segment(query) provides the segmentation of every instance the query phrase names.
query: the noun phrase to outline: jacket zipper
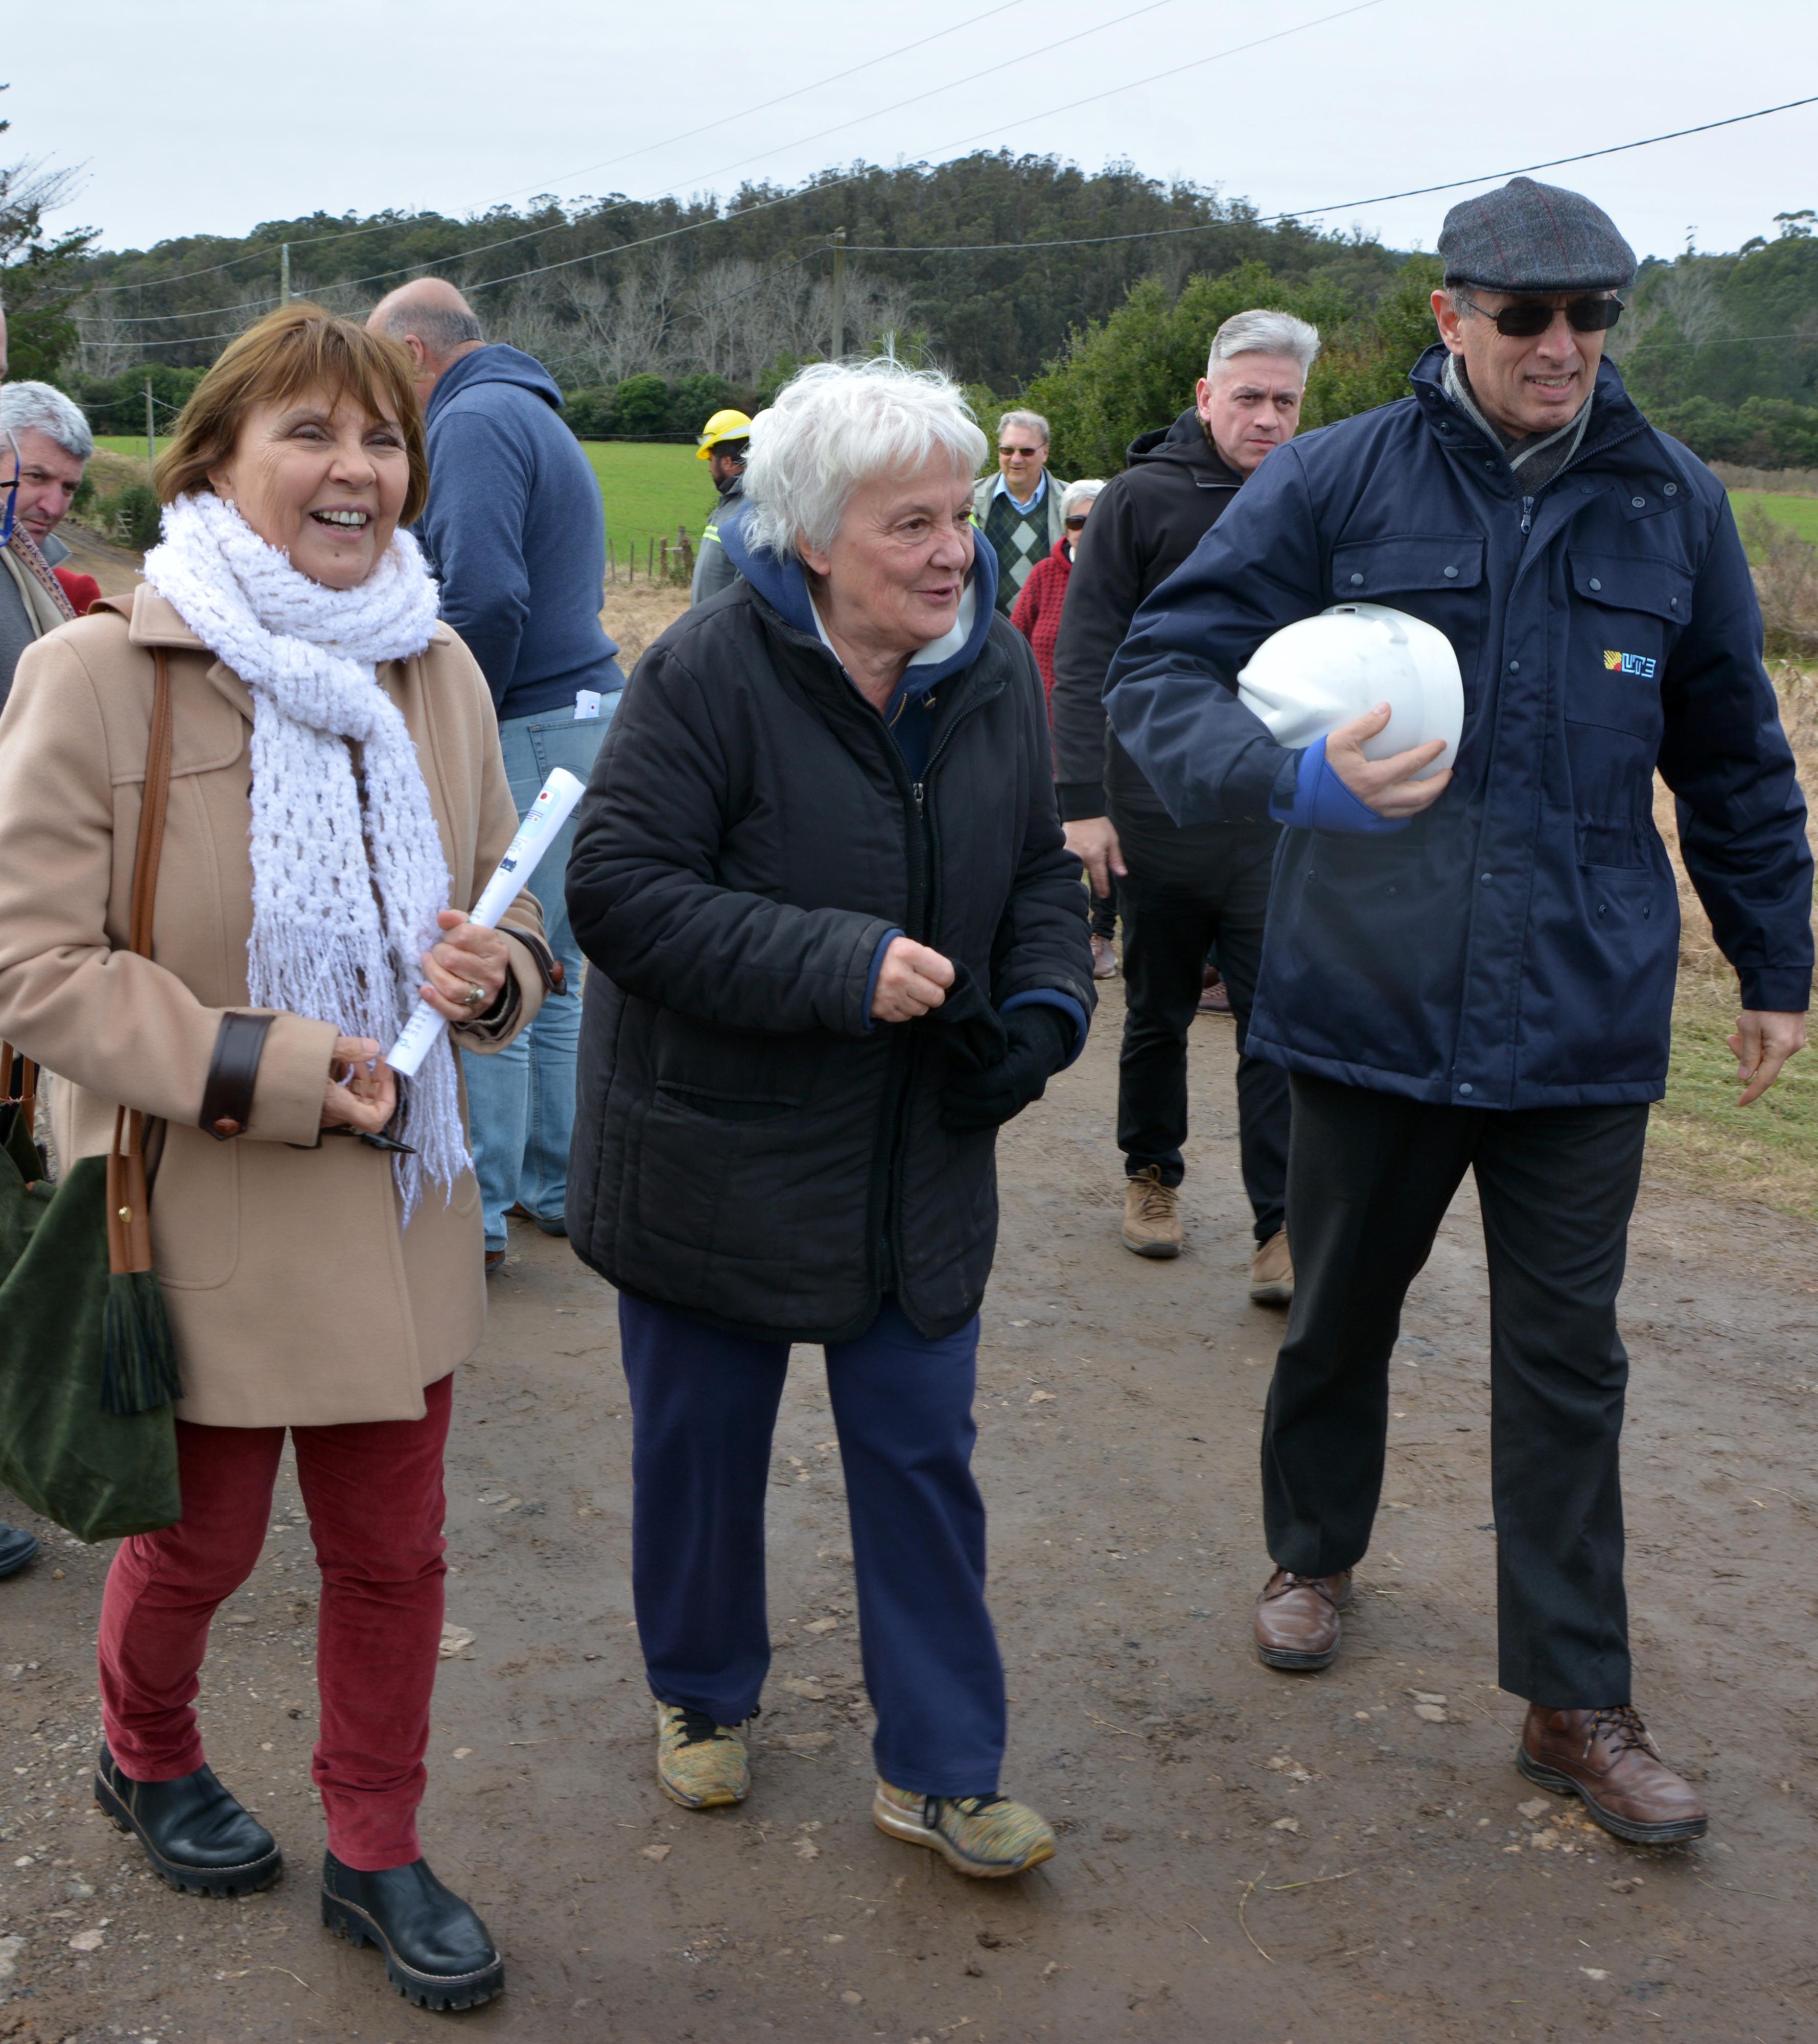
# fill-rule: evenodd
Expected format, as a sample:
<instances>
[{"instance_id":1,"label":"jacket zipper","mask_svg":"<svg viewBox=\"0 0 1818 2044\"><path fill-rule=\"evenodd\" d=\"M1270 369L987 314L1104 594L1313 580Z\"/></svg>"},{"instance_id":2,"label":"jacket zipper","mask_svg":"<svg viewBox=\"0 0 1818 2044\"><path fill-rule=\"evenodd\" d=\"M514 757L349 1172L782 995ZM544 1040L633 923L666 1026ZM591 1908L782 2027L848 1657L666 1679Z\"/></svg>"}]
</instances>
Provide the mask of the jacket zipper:
<instances>
[{"instance_id":1,"label":"jacket zipper","mask_svg":"<svg viewBox=\"0 0 1818 2044\"><path fill-rule=\"evenodd\" d=\"M905 1028L893 1047L899 1059L894 1097L886 1120L892 1165L882 1219L880 1285L883 1291L899 1290L902 1276L901 1213L909 1104L922 1052L922 1039L914 1030ZM1001 689L977 692L948 724L932 750L921 778L908 782L914 823L909 834L910 856L909 933L918 942L928 942L933 924L935 863L932 824L926 797L932 772L959 725ZM900 753L892 763L901 769ZM886 736L894 754L896 744Z\"/></svg>"}]
</instances>

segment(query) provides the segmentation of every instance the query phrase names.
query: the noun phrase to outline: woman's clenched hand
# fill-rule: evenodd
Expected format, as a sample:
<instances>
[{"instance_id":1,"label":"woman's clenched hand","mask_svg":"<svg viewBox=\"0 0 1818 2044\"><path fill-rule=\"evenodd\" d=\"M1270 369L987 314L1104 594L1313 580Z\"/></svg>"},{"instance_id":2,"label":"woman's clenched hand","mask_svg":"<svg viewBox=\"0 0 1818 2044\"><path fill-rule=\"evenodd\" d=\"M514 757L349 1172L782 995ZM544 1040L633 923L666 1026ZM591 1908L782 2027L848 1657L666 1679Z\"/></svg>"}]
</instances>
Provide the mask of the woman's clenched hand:
<instances>
[{"instance_id":1,"label":"woman's clenched hand","mask_svg":"<svg viewBox=\"0 0 1818 2044\"><path fill-rule=\"evenodd\" d=\"M380 1061L380 1046L374 1039L340 1036L336 1040L321 1116L321 1127L348 1126L363 1134L377 1134L386 1127L397 1108L397 1081L390 1068Z\"/></svg>"},{"instance_id":2,"label":"woman's clenched hand","mask_svg":"<svg viewBox=\"0 0 1818 2044\"><path fill-rule=\"evenodd\" d=\"M888 947L873 994L871 1014L874 1020L894 1023L909 1021L941 1005L955 978L955 966L943 954L900 935Z\"/></svg>"},{"instance_id":3,"label":"woman's clenched hand","mask_svg":"<svg viewBox=\"0 0 1818 2044\"><path fill-rule=\"evenodd\" d=\"M447 935L421 959L427 978L420 991L432 1007L452 1023L469 1022L490 1009L504 985L509 968L508 941L496 931L472 924L463 912L452 909L439 912L437 921ZM471 998L476 988L482 997Z\"/></svg>"}]
</instances>

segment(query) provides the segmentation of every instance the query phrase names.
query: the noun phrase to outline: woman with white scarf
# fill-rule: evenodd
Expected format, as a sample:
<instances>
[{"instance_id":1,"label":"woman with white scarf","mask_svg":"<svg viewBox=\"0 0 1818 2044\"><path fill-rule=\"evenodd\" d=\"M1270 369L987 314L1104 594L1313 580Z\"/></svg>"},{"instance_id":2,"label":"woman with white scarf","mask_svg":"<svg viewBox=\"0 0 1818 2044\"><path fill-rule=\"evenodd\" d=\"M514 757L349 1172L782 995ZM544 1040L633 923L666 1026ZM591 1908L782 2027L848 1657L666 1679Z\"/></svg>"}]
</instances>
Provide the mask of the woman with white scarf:
<instances>
[{"instance_id":1,"label":"woman with white scarf","mask_svg":"<svg viewBox=\"0 0 1818 2044\"><path fill-rule=\"evenodd\" d=\"M117 1105L151 1117L152 1250L177 1347L181 1521L121 1544L101 1608L99 1804L178 1889L240 1895L278 1877L279 1846L207 1766L193 1705L211 1617L257 1563L288 1429L322 1580L317 1663L322 1714L312 1770L327 1813L324 1922L382 1950L392 1984L432 2008L470 2007L499 1991L503 1965L481 1919L429 1872L415 1831L442 1615L442 1461L453 1371L478 1346L485 1314L479 1212L450 1036L405 1085L382 1061L420 994L473 1051L498 1049L532 1019L552 974L534 897L525 893L497 932L466 919L517 824L480 670L436 615L436 590L407 531L427 492L427 463L409 362L397 346L309 305L289 305L237 339L202 382L157 468L165 522L141 588L38 641L22 659L0 727L0 1035L52 1071L54 1146L64 1161L108 1148ZM159 663L173 703L172 779L148 959L126 947L134 848Z\"/></svg>"}]
</instances>

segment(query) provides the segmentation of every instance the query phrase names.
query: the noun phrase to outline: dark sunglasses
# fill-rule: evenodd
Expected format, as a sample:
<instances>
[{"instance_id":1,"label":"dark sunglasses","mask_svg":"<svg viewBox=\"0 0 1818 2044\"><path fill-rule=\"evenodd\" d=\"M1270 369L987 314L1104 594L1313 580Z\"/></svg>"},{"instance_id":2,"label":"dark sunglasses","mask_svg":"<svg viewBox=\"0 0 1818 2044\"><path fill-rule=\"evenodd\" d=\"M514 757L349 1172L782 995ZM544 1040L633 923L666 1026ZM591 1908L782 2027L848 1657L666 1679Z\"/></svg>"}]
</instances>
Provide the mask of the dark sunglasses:
<instances>
[{"instance_id":1,"label":"dark sunglasses","mask_svg":"<svg viewBox=\"0 0 1818 2044\"><path fill-rule=\"evenodd\" d=\"M1067 530L1078 530L1082 528L1086 522L1086 515L1067 517L1063 521Z\"/></svg>"},{"instance_id":2,"label":"dark sunglasses","mask_svg":"<svg viewBox=\"0 0 1818 2044\"><path fill-rule=\"evenodd\" d=\"M998 451L1001 456L1020 455L1028 458L1033 458L1040 451L1035 447L1028 447L1000 446Z\"/></svg>"},{"instance_id":3,"label":"dark sunglasses","mask_svg":"<svg viewBox=\"0 0 1818 2044\"><path fill-rule=\"evenodd\" d=\"M1493 321L1499 333L1507 338L1535 338L1547 331L1559 309L1543 300L1520 299L1493 313L1467 298L1460 300L1470 310ZM1622 301L1612 297L1587 295L1571 299L1562 309L1572 330L1585 333L1607 331L1616 326L1623 309Z\"/></svg>"}]
</instances>

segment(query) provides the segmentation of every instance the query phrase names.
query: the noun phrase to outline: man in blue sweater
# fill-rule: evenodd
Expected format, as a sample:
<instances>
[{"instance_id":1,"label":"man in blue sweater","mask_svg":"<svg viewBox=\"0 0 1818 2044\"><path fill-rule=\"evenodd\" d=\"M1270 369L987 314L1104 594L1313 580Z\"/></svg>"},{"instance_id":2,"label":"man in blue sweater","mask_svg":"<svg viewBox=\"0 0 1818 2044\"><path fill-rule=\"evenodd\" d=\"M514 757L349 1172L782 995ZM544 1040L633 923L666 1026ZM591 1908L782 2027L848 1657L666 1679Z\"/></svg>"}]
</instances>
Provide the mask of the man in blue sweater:
<instances>
[{"instance_id":1,"label":"man in blue sweater","mask_svg":"<svg viewBox=\"0 0 1818 2044\"><path fill-rule=\"evenodd\" d=\"M581 447L560 418L560 390L539 362L509 345L485 343L479 322L460 294L444 280L427 277L399 287L373 310L368 327L399 341L413 357L426 413L432 483L417 533L441 586L441 613L478 659L493 696L511 791L522 816L552 768L563 766L585 782L625 681L599 617L605 567L604 517L598 486ZM546 1233L562 1234L580 1008L581 958L570 931L563 888L572 824L545 855L532 880L551 948L566 970L567 986L552 991L532 1028L502 1054L465 1059L472 1144L481 1189L488 1272L504 1262L507 1212L519 1210Z\"/></svg>"}]
</instances>

